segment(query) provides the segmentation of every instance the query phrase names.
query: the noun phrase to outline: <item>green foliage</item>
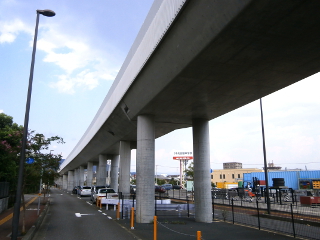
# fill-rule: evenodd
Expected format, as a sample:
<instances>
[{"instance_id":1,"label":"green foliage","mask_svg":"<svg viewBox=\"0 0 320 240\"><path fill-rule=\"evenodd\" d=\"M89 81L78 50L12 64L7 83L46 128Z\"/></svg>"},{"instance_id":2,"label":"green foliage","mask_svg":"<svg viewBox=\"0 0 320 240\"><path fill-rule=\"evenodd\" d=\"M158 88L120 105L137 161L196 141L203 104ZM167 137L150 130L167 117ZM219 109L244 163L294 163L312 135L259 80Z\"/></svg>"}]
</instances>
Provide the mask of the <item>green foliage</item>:
<instances>
[{"instance_id":1,"label":"green foliage","mask_svg":"<svg viewBox=\"0 0 320 240\"><path fill-rule=\"evenodd\" d=\"M194 163L193 160L185 171L186 175L187 175L188 179L193 180L194 178Z\"/></svg>"},{"instance_id":2,"label":"green foliage","mask_svg":"<svg viewBox=\"0 0 320 240\"><path fill-rule=\"evenodd\" d=\"M166 184L166 181L163 179L157 179L159 178L155 179L157 184L157 185L161 185Z\"/></svg>"},{"instance_id":3,"label":"green foliage","mask_svg":"<svg viewBox=\"0 0 320 240\"><path fill-rule=\"evenodd\" d=\"M3 113L0 113L0 129L7 127L11 127L13 123L13 119L12 117L7 115Z\"/></svg>"},{"instance_id":4,"label":"green foliage","mask_svg":"<svg viewBox=\"0 0 320 240\"><path fill-rule=\"evenodd\" d=\"M171 178L169 182L167 183L174 185L180 185L180 180L178 179Z\"/></svg>"},{"instance_id":5,"label":"green foliage","mask_svg":"<svg viewBox=\"0 0 320 240\"><path fill-rule=\"evenodd\" d=\"M131 179L130 184L135 185L136 185L136 179Z\"/></svg>"},{"instance_id":6,"label":"green foliage","mask_svg":"<svg viewBox=\"0 0 320 240\"><path fill-rule=\"evenodd\" d=\"M15 186L15 179L17 179L17 166L19 153L20 153L23 128L24 127L18 125L12 121L12 117L8 116L1 112L0 117L0 167L1 165L0 172L0 181L5 181L10 182L10 186Z\"/></svg>"},{"instance_id":7,"label":"green foliage","mask_svg":"<svg viewBox=\"0 0 320 240\"><path fill-rule=\"evenodd\" d=\"M23 185L27 191L30 189L38 189L40 178L42 178L44 183L52 184L57 175L57 171L59 167L59 162L63 156L59 154L54 155L49 153L45 153L53 142L64 144L63 138L57 136L45 138L43 134L36 133L33 131L28 131L27 143L25 151L27 159L29 157L35 160L33 164L29 164L25 163L24 170L24 181ZM10 183L10 190L14 192L17 180L17 175L20 159L23 134L23 127L13 122L12 117L1 113L0 118L0 181L6 181Z\"/></svg>"}]
</instances>

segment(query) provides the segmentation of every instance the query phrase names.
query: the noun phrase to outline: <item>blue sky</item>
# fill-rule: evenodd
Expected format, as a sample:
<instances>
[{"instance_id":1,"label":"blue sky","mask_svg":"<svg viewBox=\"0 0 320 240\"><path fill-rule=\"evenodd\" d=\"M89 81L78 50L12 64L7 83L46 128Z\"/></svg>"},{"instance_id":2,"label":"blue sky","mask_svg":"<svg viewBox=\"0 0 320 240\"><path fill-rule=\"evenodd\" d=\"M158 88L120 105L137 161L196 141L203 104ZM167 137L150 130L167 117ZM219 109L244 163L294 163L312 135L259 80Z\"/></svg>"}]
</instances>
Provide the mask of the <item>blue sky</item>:
<instances>
[{"instance_id":1,"label":"blue sky","mask_svg":"<svg viewBox=\"0 0 320 240\"><path fill-rule=\"evenodd\" d=\"M31 1L15 0L0 0L0 111L13 117L14 121L23 125L36 15L36 9L50 9L56 12L56 16L52 18L40 16L39 30L30 115L29 128L48 136L58 135L64 138L66 145L52 146L52 150L66 158L86 130L100 106L119 70L152 4L153 0L99 0L93 1L77 0L35 0ZM284 168L320 169L320 136L319 123L320 118L319 75L315 75L263 98L267 154L268 161ZM244 167L262 168L263 161L259 102L256 101L211 121L210 120L211 168L221 170L223 162L233 161L242 162ZM172 160L174 151L192 151L192 130L189 128L171 133L156 140L156 157L157 173L178 173L179 162ZM132 151L132 170L135 171L135 151Z\"/></svg>"}]
</instances>

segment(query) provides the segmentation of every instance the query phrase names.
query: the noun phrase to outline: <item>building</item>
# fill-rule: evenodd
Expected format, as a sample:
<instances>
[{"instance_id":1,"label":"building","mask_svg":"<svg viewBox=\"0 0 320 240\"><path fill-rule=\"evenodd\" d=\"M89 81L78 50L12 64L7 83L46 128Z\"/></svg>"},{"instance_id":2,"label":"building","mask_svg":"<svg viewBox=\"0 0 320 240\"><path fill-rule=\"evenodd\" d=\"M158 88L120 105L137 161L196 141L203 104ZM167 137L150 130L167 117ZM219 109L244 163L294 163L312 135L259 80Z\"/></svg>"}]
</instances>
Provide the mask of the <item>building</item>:
<instances>
[{"instance_id":1,"label":"building","mask_svg":"<svg viewBox=\"0 0 320 240\"><path fill-rule=\"evenodd\" d=\"M243 182L243 179L244 173L260 172L264 172L264 170L255 168L245 168L243 169L223 169L213 170L213 172L211 174L211 182L217 185L218 182Z\"/></svg>"},{"instance_id":2,"label":"building","mask_svg":"<svg viewBox=\"0 0 320 240\"><path fill-rule=\"evenodd\" d=\"M280 166L275 166L273 162L272 163L268 163L268 165L267 170L271 171L275 171L279 170L280 172L281 168ZM264 167L263 168L264 170Z\"/></svg>"},{"instance_id":3,"label":"building","mask_svg":"<svg viewBox=\"0 0 320 240\"><path fill-rule=\"evenodd\" d=\"M223 169L242 169L242 163L238 162L225 162L227 163L223 163Z\"/></svg>"}]
</instances>

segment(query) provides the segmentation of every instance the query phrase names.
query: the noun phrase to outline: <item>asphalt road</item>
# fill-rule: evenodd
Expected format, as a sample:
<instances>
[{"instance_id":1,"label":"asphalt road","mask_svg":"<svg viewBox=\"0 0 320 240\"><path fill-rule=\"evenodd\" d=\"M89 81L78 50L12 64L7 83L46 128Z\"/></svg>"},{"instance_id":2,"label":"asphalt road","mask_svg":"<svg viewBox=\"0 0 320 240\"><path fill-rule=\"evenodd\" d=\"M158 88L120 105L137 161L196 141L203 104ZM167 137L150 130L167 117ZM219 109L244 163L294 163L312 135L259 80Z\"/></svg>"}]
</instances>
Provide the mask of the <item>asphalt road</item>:
<instances>
[{"instance_id":1,"label":"asphalt road","mask_svg":"<svg viewBox=\"0 0 320 240\"><path fill-rule=\"evenodd\" d=\"M70 194L57 189L51 189L51 204L46 216L40 228L33 239L41 240L42 239L50 240L65 239L71 240L88 239L111 239L126 240L135 239L135 237L127 230L123 228L111 218L111 216L106 215L97 208L87 203L90 197L79 198L75 195Z\"/></svg>"}]
</instances>

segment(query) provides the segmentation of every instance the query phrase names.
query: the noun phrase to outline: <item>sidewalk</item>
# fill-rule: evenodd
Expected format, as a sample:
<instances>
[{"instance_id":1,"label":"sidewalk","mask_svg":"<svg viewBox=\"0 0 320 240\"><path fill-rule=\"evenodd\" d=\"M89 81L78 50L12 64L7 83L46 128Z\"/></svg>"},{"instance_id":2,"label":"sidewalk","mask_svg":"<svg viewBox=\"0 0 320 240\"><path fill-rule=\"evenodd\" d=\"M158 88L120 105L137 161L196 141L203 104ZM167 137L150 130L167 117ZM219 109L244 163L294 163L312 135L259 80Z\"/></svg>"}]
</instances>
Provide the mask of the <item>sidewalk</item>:
<instances>
[{"instance_id":1,"label":"sidewalk","mask_svg":"<svg viewBox=\"0 0 320 240\"><path fill-rule=\"evenodd\" d=\"M26 208L25 215L26 213L25 220L25 226L26 232L28 232L36 222L38 218L38 195L36 194L26 194L25 196ZM0 240L9 240L12 232L12 220L13 212L14 208L13 207L9 209L8 209L0 214ZM21 232L22 222L22 217L23 213L21 209L20 208L20 213L19 232L20 230ZM41 214L45 206L43 203L43 197L41 197L41 201L39 214ZM19 236L18 239L22 239L22 237L23 236Z\"/></svg>"}]
</instances>

